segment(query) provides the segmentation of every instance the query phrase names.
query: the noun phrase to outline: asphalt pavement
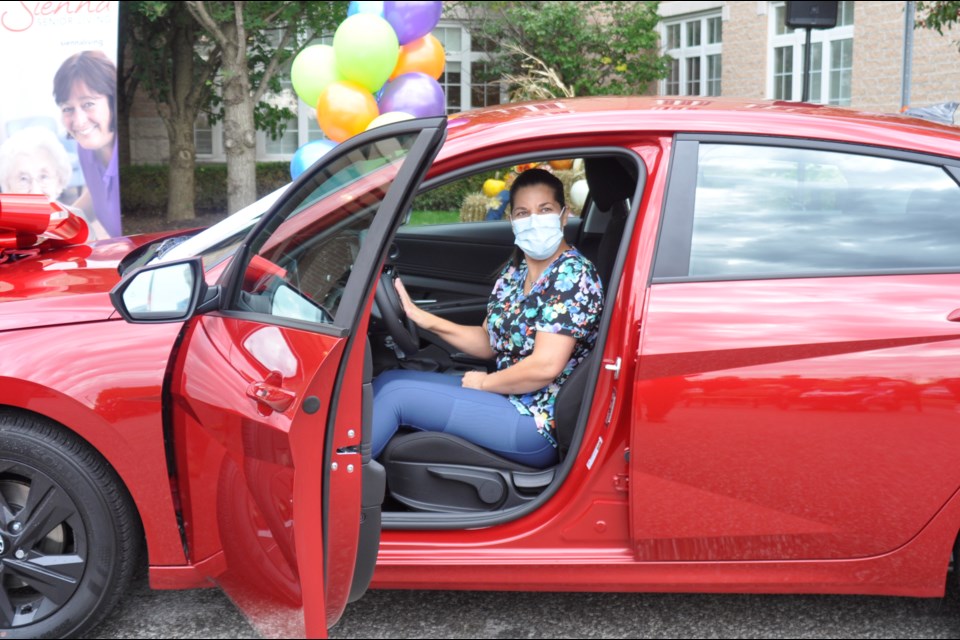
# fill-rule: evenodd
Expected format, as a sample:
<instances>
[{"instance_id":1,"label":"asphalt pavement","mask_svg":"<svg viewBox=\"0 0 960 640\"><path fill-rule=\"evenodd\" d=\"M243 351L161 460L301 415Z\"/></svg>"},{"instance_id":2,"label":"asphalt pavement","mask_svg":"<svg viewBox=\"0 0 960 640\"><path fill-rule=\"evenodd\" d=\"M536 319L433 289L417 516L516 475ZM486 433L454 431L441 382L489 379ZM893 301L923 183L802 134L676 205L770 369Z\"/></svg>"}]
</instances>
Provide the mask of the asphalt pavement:
<instances>
[{"instance_id":1,"label":"asphalt pavement","mask_svg":"<svg viewBox=\"0 0 960 640\"><path fill-rule=\"evenodd\" d=\"M765 638L960 638L960 594L952 586L944 599L932 599L850 596L824 596L497 592L369 591L361 600L349 606L342 620L329 632L332 638ZM220 590L150 591L141 575L118 609L91 635L102 638L254 638L259 637Z\"/></svg>"}]
</instances>

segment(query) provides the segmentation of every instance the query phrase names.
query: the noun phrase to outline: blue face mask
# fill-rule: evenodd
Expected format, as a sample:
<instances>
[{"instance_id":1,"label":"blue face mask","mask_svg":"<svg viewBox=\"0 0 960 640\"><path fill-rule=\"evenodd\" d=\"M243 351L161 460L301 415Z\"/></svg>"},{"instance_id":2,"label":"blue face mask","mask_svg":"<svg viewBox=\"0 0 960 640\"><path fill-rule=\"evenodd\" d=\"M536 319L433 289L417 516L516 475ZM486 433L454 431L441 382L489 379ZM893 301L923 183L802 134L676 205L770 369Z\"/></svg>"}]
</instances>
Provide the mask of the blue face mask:
<instances>
[{"instance_id":1,"label":"blue face mask","mask_svg":"<svg viewBox=\"0 0 960 640\"><path fill-rule=\"evenodd\" d=\"M515 244L529 257L536 260L543 260L553 255L559 247L564 238L561 223L562 209L560 214L540 214L530 215L513 221L513 229L515 236Z\"/></svg>"}]
</instances>

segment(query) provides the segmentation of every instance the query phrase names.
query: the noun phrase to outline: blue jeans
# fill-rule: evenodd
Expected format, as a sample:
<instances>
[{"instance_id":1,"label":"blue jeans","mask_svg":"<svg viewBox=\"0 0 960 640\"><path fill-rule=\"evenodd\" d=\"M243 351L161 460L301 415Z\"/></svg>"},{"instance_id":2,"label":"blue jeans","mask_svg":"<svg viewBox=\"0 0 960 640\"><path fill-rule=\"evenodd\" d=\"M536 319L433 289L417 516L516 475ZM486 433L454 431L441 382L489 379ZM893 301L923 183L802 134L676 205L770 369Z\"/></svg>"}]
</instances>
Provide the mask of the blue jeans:
<instances>
[{"instance_id":1,"label":"blue jeans","mask_svg":"<svg viewBox=\"0 0 960 640\"><path fill-rule=\"evenodd\" d=\"M402 370L391 370L380 375L373 381L373 456L378 457L401 425L424 431L441 432L457 436L515 462L537 468L544 468L557 463L557 452L538 431L533 417L521 414L505 395L461 387L461 376L440 373Z\"/></svg>"}]
</instances>

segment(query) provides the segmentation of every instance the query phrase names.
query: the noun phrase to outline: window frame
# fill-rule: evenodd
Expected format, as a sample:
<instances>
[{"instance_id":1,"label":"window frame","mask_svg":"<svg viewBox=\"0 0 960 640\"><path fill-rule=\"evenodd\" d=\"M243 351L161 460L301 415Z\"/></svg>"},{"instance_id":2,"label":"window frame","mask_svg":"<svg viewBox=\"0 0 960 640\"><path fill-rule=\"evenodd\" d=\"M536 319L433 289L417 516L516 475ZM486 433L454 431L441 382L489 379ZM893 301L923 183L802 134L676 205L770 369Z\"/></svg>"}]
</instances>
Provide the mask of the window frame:
<instances>
[{"instance_id":1,"label":"window frame","mask_svg":"<svg viewBox=\"0 0 960 640\"><path fill-rule=\"evenodd\" d=\"M740 281L810 278L960 273L960 268L868 269L854 271L845 270L806 272L784 272L766 275L672 275L689 269L693 230L700 143L768 147L841 153L928 165L942 169L960 187L960 159L900 149L869 146L860 144L786 137L771 138L762 136L719 134L696 134L684 133L675 135L652 269L650 284L693 282Z\"/></svg>"},{"instance_id":2,"label":"window frame","mask_svg":"<svg viewBox=\"0 0 960 640\"><path fill-rule=\"evenodd\" d=\"M662 19L658 26L663 54L670 57L678 62L678 84L679 92L668 92L669 79L663 79L658 82L658 91L660 95L704 96L722 96L722 52L723 38L722 34L724 19L722 8ZM688 67L691 60L699 60L699 93L688 93L689 78ZM715 55L720 57L720 76L716 78L717 92L712 94L710 88L713 81L707 74L710 66L710 58ZM721 35L718 43L706 43L710 29L710 22L713 18L719 20ZM700 44L693 46L686 45L689 25L699 23L700 35ZM679 27L680 41L677 47L669 47L669 31L670 27Z\"/></svg>"}]
</instances>

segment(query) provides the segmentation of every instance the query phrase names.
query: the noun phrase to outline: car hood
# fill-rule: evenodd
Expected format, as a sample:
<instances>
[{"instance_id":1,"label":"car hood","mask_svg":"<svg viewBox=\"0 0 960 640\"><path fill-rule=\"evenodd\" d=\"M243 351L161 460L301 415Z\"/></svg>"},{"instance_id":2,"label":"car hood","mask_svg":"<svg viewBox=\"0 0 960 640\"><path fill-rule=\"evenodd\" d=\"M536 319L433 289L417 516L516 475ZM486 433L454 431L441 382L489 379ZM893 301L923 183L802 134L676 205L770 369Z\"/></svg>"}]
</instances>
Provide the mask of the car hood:
<instances>
[{"instance_id":1,"label":"car hood","mask_svg":"<svg viewBox=\"0 0 960 640\"><path fill-rule=\"evenodd\" d=\"M84 245L73 246L42 252L35 256L0 264L0 331L33 327L106 320L115 312L107 294L120 279L117 268L120 261L134 249L170 234L152 234L117 238Z\"/></svg>"}]
</instances>

